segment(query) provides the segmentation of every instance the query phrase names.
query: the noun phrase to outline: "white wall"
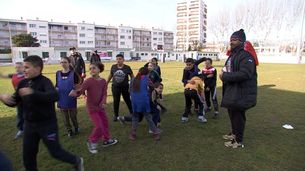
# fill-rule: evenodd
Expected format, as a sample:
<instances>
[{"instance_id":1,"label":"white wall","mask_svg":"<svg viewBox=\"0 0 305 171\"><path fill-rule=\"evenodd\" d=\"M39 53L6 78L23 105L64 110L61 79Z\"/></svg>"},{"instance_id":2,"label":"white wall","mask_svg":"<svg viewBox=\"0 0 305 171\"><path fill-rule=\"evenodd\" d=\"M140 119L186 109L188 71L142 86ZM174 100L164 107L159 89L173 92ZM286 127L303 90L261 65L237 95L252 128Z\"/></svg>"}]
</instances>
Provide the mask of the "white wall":
<instances>
[{"instance_id":1,"label":"white wall","mask_svg":"<svg viewBox=\"0 0 305 171\"><path fill-rule=\"evenodd\" d=\"M133 48L133 28L131 27L119 26L118 29L118 48L122 48L131 49Z\"/></svg>"},{"instance_id":2,"label":"white wall","mask_svg":"<svg viewBox=\"0 0 305 171\"><path fill-rule=\"evenodd\" d=\"M77 26L77 33L78 43L78 47L83 48L94 48L95 46L95 29L94 24L78 23Z\"/></svg>"}]
</instances>

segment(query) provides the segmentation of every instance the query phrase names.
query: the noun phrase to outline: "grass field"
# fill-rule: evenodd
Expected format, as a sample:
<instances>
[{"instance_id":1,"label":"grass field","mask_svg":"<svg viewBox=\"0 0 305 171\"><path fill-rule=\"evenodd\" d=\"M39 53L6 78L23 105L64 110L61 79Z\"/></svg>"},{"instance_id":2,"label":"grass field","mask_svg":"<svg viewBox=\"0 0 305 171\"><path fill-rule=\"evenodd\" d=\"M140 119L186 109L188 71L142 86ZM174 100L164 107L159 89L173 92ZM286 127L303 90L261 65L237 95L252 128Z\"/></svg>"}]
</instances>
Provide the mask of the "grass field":
<instances>
[{"instance_id":1,"label":"grass field","mask_svg":"<svg viewBox=\"0 0 305 171\"><path fill-rule=\"evenodd\" d=\"M212 119L212 114L207 114L208 124L198 124L195 115L190 116L190 122L182 125L179 120L184 109L183 87L181 82L183 63L172 62L161 64L162 76L165 87L164 92L164 104L168 107L168 112L162 116L162 136L160 141L155 142L149 134L146 122L142 122L139 128L137 141L132 142L127 138L130 130L130 125L122 125L118 122L110 122L110 129L111 135L119 140L119 144L105 148L99 147L99 154L93 155L89 153L85 144L87 137L91 131L92 125L85 110L83 99L79 100L79 121L81 129L81 134L71 140L65 136L65 131L60 113L57 114L59 127L60 141L65 149L84 157L86 170L90 171L109 170L294 170L305 170L305 114L305 65L261 64L258 68L258 81L259 85L257 106L246 113L247 121L244 141L245 149L227 149L223 144L222 135L228 132L230 128L229 120L226 110L222 108L218 119ZM0 150L5 152L12 161L14 166L14 170L23 170L21 140L14 141L12 140L16 132L15 121L15 109L0 104ZM39 171L61 171L72 170L72 166L55 160L48 154L47 150L41 142L38 158ZM0 79L0 93L12 93L13 90L9 79ZM54 80L56 70L60 69L59 65L46 65L44 71L45 75ZM109 88L107 110L110 120L112 116L112 96ZM10 73L14 71L13 67L0 67L0 73ZM136 71L144 62L127 63ZM105 71L101 74L104 78L109 74L109 70L112 63L106 63ZM286 123L290 124L296 128L288 131L281 127ZM120 106L120 113L127 113L127 106L122 102ZM221 101L221 82L218 80L218 100ZM215 65L219 71L224 62L215 62Z\"/></svg>"}]
</instances>

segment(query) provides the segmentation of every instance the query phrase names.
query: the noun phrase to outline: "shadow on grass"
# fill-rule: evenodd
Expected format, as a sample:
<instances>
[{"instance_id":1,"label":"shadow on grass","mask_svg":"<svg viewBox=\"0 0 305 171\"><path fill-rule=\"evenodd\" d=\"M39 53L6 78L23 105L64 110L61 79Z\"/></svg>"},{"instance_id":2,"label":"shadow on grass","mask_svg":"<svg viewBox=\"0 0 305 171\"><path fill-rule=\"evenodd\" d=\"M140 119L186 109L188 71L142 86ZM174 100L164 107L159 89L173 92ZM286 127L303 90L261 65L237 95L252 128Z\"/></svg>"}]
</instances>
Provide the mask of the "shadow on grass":
<instances>
[{"instance_id":1,"label":"shadow on grass","mask_svg":"<svg viewBox=\"0 0 305 171\"><path fill-rule=\"evenodd\" d=\"M129 124L122 125L118 122L112 122L112 103L107 104L111 135L119 140L119 144L112 147L105 148L99 147L99 153L95 155L89 154L85 142L92 129L92 124L83 105L79 107L78 117L81 129L81 134L71 139L65 136L65 131L60 113L57 113L60 133L60 142L65 149L84 157L86 170L206 170L305 170L303 163L305 150L304 145L305 123L304 125L305 115L304 117L305 106L303 102L305 98L305 93L295 92L276 89L276 85L264 85L259 87L258 96L258 102L257 106L247 112L247 121L244 141L245 145L245 149L229 149L224 147L221 136L229 131L230 126L226 110L222 108L220 111L221 115L218 119L212 119L212 113L207 114L208 124L202 124L198 123L195 115L190 115L190 122L186 124L180 123L180 117L184 110L184 99L182 91L174 94L164 94L164 104L168 107L168 112L161 115L162 119L161 129L163 130L161 140L157 142L153 141L151 136L148 132L146 121L142 122L138 130L137 139L134 143L127 139L131 128ZM0 144L1 151L5 152L13 162L14 170L22 170L21 145L21 141L12 141L15 131L15 114L8 115L10 116L0 118L0 133L1 139ZM40 151L38 155L38 163L40 170L71 170L71 166L55 160L51 158L46 149L41 143ZM293 130L286 130L281 126L287 122L296 128ZM125 104L121 102L120 107L120 113L127 113L127 108ZM0 106L7 113L14 112L14 110L4 108ZM218 91L218 98L220 102L221 89L219 86ZM83 104L83 100L79 100L79 104Z\"/></svg>"}]
</instances>

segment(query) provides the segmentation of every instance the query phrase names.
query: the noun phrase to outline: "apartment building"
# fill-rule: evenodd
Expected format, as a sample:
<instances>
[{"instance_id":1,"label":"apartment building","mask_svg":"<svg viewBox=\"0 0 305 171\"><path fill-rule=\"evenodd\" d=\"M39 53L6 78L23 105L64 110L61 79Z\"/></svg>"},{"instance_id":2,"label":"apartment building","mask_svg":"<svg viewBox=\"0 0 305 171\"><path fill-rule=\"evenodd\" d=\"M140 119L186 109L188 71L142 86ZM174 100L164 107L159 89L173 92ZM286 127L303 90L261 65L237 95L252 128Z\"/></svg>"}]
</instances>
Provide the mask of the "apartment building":
<instances>
[{"instance_id":1,"label":"apartment building","mask_svg":"<svg viewBox=\"0 0 305 171\"><path fill-rule=\"evenodd\" d=\"M78 47L81 48L95 48L95 28L94 24L90 24L83 22L77 24L77 29Z\"/></svg>"},{"instance_id":2,"label":"apartment building","mask_svg":"<svg viewBox=\"0 0 305 171\"><path fill-rule=\"evenodd\" d=\"M164 31L164 50L166 51L170 51L174 49L174 33L169 31Z\"/></svg>"},{"instance_id":3,"label":"apartment building","mask_svg":"<svg viewBox=\"0 0 305 171\"><path fill-rule=\"evenodd\" d=\"M118 27L118 48L121 49L132 49L133 47L133 28L128 26L122 26L122 25Z\"/></svg>"},{"instance_id":4,"label":"apartment building","mask_svg":"<svg viewBox=\"0 0 305 171\"><path fill-rule=\"evenodd\" d=\"M207 5L202 1L204 0L183 0L185 1L178 2L177 5L177 17L176 38L176 47L178 51L180 51L187 50L189 46L191 46L196 42L202 43L206 43L206 39L207 33L206 35L207 27Z\"/></svg>"},{"instance_id":5,"label":"apartment building","mask_svg":"<svg viewBox=\"0 0 305 171\"><path fill-rule=\"evenodd\" d=\"M63 23L49 22L48 28L49 30L49 37L50 47L59 47L57 48L64 47L62 48L77 47L78 45L78 36L77 27L75 24L67 23Z\"/></svg>"},{"instance_id":6,"label":"apartment building","mask_svg":"<svg viewBox=\"0 0 305 171\"><path fill-rule=\"evenodd\" d=\"M152 49L151 44L151 31L147 29L143 28L134 28L133 31L133 48L137 51L150 51Z\"/></svg>"},{"instance_id":7,"label":"apartment building","mask_svg":"<svg viewBox=\"0 0 305 171\"><path fill-rule=\"evenodd\" d=\"M164 50L164 31L160 29L158 29L152 28L151 35L151 40L152 38L151 44L152 42L152 50Z\"/></svg>"},{"instance_id":8,"label":"apartment building","mask_svg":"<svg viewBox=\"0 0 305 171\"><path fill-rule=\"evenodd\" d=\"M34 37L38 39L38 43L40 43L40 46L43 47L49 47L49 38L48 25L48 21L44 21L40 20L36 19L38 20L27 20L27 33L32 35Z\"/></svg>"},{"instance_id":9,"label":"apartment building","mask_svg":"<svg viewBox=\"0 0 305 171\"><path fill-rule=\"evenodd\" d=\"M14 45L13 44L11 38L11 37L16 35L19 34L26 34L27 32L27 25L26 21L22 20L14 20L4 19L0 19L0 48L9 48Z\"/></svg>"},{"instance_id":10,"label":"apartment building","mask_svg":"<svg viewBox=\"0 0 305 171\"><path fill-rule=\"evenodd\" d=\"M118 50L135 50L146 51L165 50L169 51L173 50L174 43L173 42L173 32L157 29L135 28L128 26L118 26L120 27L111 26L97 25L83 22L81 23L73 23L69 22L67 23L42 21L37 18L36 20L22 20L0 19L0 49L11 48L13 45L11 40L12 36L23 33L27 33L37 38L42 48L43 47L53 47L57 49L67 50L71 47L75 47L88 52L97 49L105 51ZM66 56L68 52L64 52L59 56Z\"/></svg>"}]
</instances>

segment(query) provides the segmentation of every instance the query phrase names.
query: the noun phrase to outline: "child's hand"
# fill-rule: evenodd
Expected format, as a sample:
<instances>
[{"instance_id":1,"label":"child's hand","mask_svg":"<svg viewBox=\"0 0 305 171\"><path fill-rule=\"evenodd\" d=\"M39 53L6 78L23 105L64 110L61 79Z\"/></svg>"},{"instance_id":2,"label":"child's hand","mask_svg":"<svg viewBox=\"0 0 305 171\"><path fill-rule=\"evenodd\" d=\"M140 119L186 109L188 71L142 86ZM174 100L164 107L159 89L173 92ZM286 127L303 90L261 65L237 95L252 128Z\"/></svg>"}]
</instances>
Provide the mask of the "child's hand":
<instances>
[{"instance_id":1,"label":"child's hand","mask_svg":"<svg viewBox=\"0 0 305 171\"><path fill-rule=\"evenodd\" d=\"M77 91L75 90L71 90L69 94L69 96L73 97L77 97L78 95Z\"/></svg>"},{"instance_id":2,"label":"child's hand","mask_svg":"<svg viewBox=\"0 0 305 171\"><path fill-rule=\"evenodd\" d=\"M33 94L33 89L26 87L28 88L23 88L19 89L18 93L19 93L20 96L24 96L28 95Z\"/></svg>"},{"instance_id":3,"label":"child's hand","mask_svg":"<svg viewBox=\"0 0 305 171\"><path fill-rule=\"evenodd\" d=\"M16 105L16 102L12 96L8 94L0 94L0 101L2 101L5 105L12 106Z\"/></svg>"}]
</instances>

